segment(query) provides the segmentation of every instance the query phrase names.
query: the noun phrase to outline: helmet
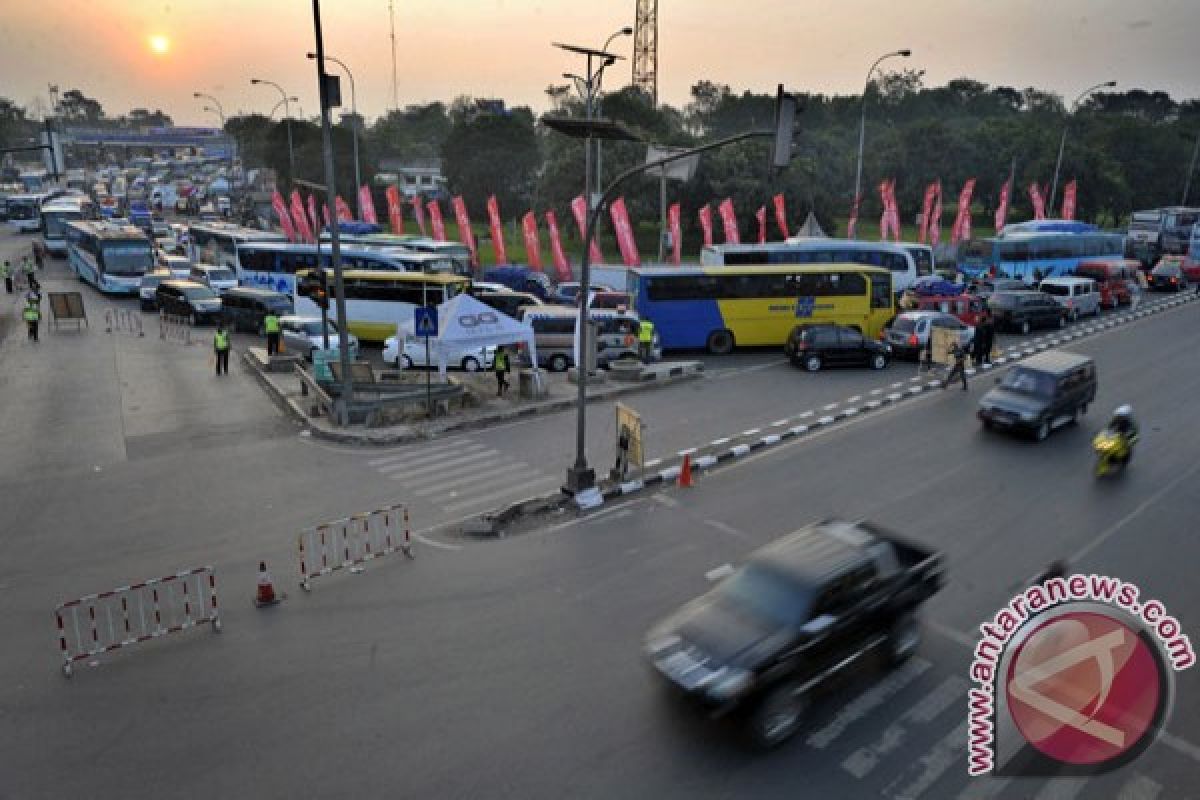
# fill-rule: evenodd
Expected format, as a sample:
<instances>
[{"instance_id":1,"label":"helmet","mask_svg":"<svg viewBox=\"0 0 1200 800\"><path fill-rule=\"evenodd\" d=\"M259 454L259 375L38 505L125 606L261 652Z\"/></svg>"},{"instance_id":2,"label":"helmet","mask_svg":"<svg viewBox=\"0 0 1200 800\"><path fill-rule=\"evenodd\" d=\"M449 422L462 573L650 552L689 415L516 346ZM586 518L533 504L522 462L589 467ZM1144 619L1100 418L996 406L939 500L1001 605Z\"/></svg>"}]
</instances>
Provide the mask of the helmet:
<instances>
[{"instance_id":1,"label":"helmet","mask_svg":"<svg viewBox=\"0 0 1200 800\"><path fill-rule=\"evenodd\" d=\"M1133 418L1133 410L1132 406L1128 404L1125 404L1118 407L1114 412L1114 418Z\"/></svg>"}]
</instances>

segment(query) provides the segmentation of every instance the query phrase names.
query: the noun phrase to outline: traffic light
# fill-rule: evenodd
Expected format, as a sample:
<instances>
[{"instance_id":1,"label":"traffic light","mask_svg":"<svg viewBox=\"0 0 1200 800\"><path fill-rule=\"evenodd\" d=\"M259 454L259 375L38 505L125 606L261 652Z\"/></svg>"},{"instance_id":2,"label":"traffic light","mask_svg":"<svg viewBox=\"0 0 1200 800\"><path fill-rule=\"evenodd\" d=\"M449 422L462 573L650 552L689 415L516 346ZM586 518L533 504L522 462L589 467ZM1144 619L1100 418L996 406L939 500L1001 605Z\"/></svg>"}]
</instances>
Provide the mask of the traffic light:
<instances>
[{"instance_id":1,"label":"traffic light","mask_svg":"<svg viewBox=\"0 0 1200 800\"><path fill-rule=\"evenodd\" d=\"M327 273L323 269L318 271L318 284L314 289L314 300L320 309L328 311L329 307L329 298Z\"/></svg>"}]
</instances>

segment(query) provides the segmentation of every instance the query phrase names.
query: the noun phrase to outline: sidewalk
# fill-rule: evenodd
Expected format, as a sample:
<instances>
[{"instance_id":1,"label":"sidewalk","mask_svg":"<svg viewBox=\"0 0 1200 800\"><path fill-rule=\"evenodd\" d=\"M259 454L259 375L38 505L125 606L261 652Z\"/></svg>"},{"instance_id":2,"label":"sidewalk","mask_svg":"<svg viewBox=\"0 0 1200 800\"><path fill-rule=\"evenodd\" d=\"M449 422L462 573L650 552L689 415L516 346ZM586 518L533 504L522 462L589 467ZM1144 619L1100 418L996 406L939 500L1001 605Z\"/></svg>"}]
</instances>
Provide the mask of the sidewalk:
<instances>
[{"instance_id":1,"label":"sidewalk","mask_svg":"<svg viewBox=\"0 0 1200 800\"><path fill-rule=\"evenodd\" d=\"M379 446L433 439L448 433L481 428L535 415L554 413L576 407L578 386L560 377L543 372L546 377L547 396L533 401L519 398L515 388L505 398L495 397L493 376L488 372L451 374L450 381L467 386L475 406L429 420L370 428L360 425L344 427L334 425L327 417L309 415L310 399L302 396L300 380L294 373L268 372L261 348L253 348L241 354L242 360L274 402L312 435L329 441ZM586 396L589 404L703 377L703 363L692 361L655 363L644 367L639 380L626 382L608 378L601 382L589 383Z\"/></svg>"}]
</instances>

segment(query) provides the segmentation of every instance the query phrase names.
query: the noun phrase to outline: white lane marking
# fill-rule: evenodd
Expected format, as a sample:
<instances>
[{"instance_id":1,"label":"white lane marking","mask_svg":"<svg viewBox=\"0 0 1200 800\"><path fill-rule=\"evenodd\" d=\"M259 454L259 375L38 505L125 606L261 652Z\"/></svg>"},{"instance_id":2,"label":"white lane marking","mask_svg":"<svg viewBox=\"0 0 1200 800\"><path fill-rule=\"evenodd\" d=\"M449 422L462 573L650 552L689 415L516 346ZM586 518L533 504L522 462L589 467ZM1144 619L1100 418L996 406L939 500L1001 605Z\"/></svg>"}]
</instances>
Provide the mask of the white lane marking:
<instances>
[{"instance_id":1,"label":"white lane marking","mask_svg":"<svg viewBox=\"0 0 1200 800\"><path fill-rule=\"evenodd\" d=\"M798 425L790 429L791 433L795 436L800 436L808 431L808 425Z\"/></svg>"},{"instance_id":2,"label":"white lane marking","mask_svg":"<svg viewBox=\"0 0 1200 800\"><path fill-rule=\"evenodd\" d=\"M848 398L843 402L848 403L855 403L861 400L861 395L855 395Z\"/></svg>"},{"instance_id":3,"label":"white lane marking","mask_svg":"<svg viewBox=\"0 0 1200 800\"><path fill-rule=\"evenodd\" d=\"M726 444L730 441L730 437L724 437L715 439L710 442L710 446L720 446Z\"/></svg>"},{"instance_id":4,"label":"white lane marking","mask_svg":"<svg viewBox=\"0 0 1200 800\"><path fill-rule=\"evenodd\" d=\"M814 412L811 410L802 413L797 416L801 419L806 418L813 416Z\"/></svg>"},{"instance_id":5,"label":"white lane marking","mask_svg":"<svg viewBox=\"0 0 1200 800\"><path fill-rule=\"evenodd\" d=\"M1055 777L1046 782L1033 800L1074 800L1084 789L1089 779L1081 777Z\"/></svg>"},{"instance_id":6,"label":"white lane marking","mask_svg":"<svg viewBox=\"0 0 1200 800\"><path fill-rule=\"evenodd\" d=\"M887 399L892 402L895 402L899 400L903 397L902 393L896 392L887 394Z\"/></svg>"},{"instance_id":7,"label":"white lane marking","mask_svg":"<svg viewBox=\"0 0 1200 800\"><path fill-rule=\"evenodd\" d=\"M746 444L741 444L731 448L731 451L735 456L739 457L744 455L750 452L750 447Z\"/></svg>"},{"instance_id":8,"label":"white lane marking","mask_svg":"<svg viewBox=\"0 0 1200 800\"><path fill-rule=\"evenodd\" d=\"M479 444L472 444L462 448L454 447L442 449L437 447L436 443L431 443L429 450L424 455L402 456L394 456L387 460L377 459L366 463L385 473L391 471L420 466L432 465L450 458L459 457L485 450L485 445ZM384 461L377 465L376 461Z\"/></svg>"},{"instance_id":9,"label":"white lane marking","mask_svg":"<svg viewBox=\"0 0 1200 800\"><path fill-rule=\"evenodd\" d=\"M437 541L418 533L413 535L414 539L426 545L439 549L455 551L463 549L460 545L453 545Z\"/></svg>"},{"instance_id":10,"label":"white lane marking","mask_svg":"<svg viewBox=\"0 0 1200 800\"><path fill-rule=\"evenodd\" d=\"M656 458L645 462L643 465L643 469L650 469L657 466L662 462L662 458Z\"/></svg>"},{"instance_id":11,"label":"white lane marking","mask_svg":"<svg viewBox=\"0 0 1200 800\"><path fill-rule=\"evenodd\" d=\"M723 533L739 538L746 538L746 533L719 520L713 519L705 519L704 524Z\"/></svg>"},{"instance_id":12,"label":"white lane marking","mask_svg":"<svg viewBox=\"0 0 1200 800\"><path fill-rule=\"evenodd\" d=\"M865 405L865 408L872 410L878 409L882 406L883 402L877 399L868 401Z\"/></svg>"},{"instance_id":13,"label":"white lane marking","mask_svg":"<svg viewBox=\"0 0 1200 800\"><path fill-rule=\"evenodd\" d=\"M710 570L705 573L706 580L710 582L715 582L724 578L733 573L734 569L731 564L727 563Z\"/></svg>"},{"instance_id":14,"label":"white lane marking","mask_svg":"<svg viewBox=\"0 0 1200 800\"><path fill-rule=\"evenodd\" d=\"M1139 774L1134 776L1121 787L1117 795L1117 800L1155 800L1162 790L1162 786L1148 776Z\"/></svg>"},{"instance_id":15,"label":"white lane marking","mask_svg":"<svg viewBox=\"0 0 1200 800\"><path fill-rule=\"evenodd\" d=\"M820 409L824 411L829 411L837 408L839 404L835 402L836 403L830 403L824 406Z\"/></svg>"},{"instance_id":16,"label":"white lane marking","mask_svg":"<svg viewBox=\"0 0 1200 800\"><path fill-rule=\"evenodd\" d=\"M781 419L775 421L771 423L770 427L780 427L785 426L789 424L790 420L786 419Z\"/></svg>"},{"instance_id":17,"label":"white lane marking","mask_svg":"<svg viewBox=\"0 0 1200 800\"><path fill-rule=\"evenodd\" d=\"M920 394L925 388L921 386L914 386L909 388L908 393L914 395Z\"/></svg>"},{"instance_id":18,"label":"white lane marking","mask_svg":"<svg viewBox=\"0 0 1200 800\"><path fill-rule=\"evenodd\" d=\"M682 471L681 466L673 466L659 472L662 483L666 484L677 479Z\"/></svg>"},{"instance_id":19,"label":"white lane marking","mask_svg":"<svg viewBox=\"0 0 1200 800\"><path fill-rule=\"evenodd\" d=\"M841 767L856 778L861 779L873 771L882 758L899 748L904 743L910 726L929 724L957 701L965 697L967 684L964 678L953 676L945 680L931 692L911 706L883 731L872 744L859 748L842 761Z\"/></svg>"},{"instance_id":20,"label":"white lane marking","mask_svg":"<svg viewBox=\"0 0 1200 800\"><path fill-rule=\"evenodd\" d=\"M831 744L849 728L885 704L893 696L927 671L932 666L931 662L918 658L912 658L900 668L891 672L882 680L874 684L847 704L824 726L810 734L807 740L807 746L822 750Z\"/></svg>"},{"instance_id":21,"label":"white lane marking","mask_svg":"<svg viewBox=\"0 0 1200 800\"><path fill-rule=\"evenodd\" d=\"M1194 744L1164 731L1159 734L1158 739L1165 745L1169 747L1199 763L1200 763L1200 748Z\"/></svg>"},{"instance_id":22,"label":"white lane marking","mask_svg":"<svg viewBox=\"0 0 1200 800\"><path fill-rule=\"evenodd\" d=\"M485 450L459 456L434 463L416 466L405 464L394 465L378 468L379 472L395 480L406 481L411 477L418 479L424 476L451 473L460 465L482 460L491 464L501 454L495 450Z\"/></svg>"},{"instance_id":23,"label":"white lane marking","mask_svg":"<svg viewBox=\"0 0 1200 800\"><path fill-rule=\"evenodd\" d=\"M693 462L695 467L703 469L713 466L717 463L717 457L713 455L706 455L698 458Z\"/></svg>"},{"instance_id":24,"label":"white lane marking","mask_svg":"<svg viewBox=\"0 0 1200 800\"><path fill-rule=\"evenodd\" d=\"M926 753L919 758L908 772L915 773L910 780L908 774L896 779L883 789L881 795L899 800L918 800L935 784L950 767L959 762L966 747L967 722L963 721ZM900 788L896 788L903 781L908 782Z\"/></svg>"},{"instance_id":25,"label":"white lane marking","mask_svg":"<svg viewBox=\"0 0 1200 800\"><path fill-rule=\"evenodd\" d=\"M514 468L529 466L523 462L511 462L488 459L479 463L458 466L449 471L432 471L425 473L417 472L410 477L392 474L391 479L401 483L408 489L424 488L435 484L445 487L452 487L475 479L491 471L502 473Z\"/></svg>"},{"instance_id":26,"label":"white lane marking","mask_svg":"<svg viewBox=\"0 0 1200 800\"><path fill-rule=\"evenodd\" d=\"M465 480L470 484L465 490L473 493L479 489L488 488L503 483L511 484L540 475L537 470L521 462L505 466L502 473L489 477L470 477ZM415 496L428 497L439 497L443 496L447 499L460 499L462 493L458 489L464 481L460 480L452 483L431 486L413 490Z\"/></svg>"},{"instance_id":27,"label":"white lane marking","mask_svg":"<svg viewBox=\"0 0 1200 800\"><path fill-rule=\"evenodd\" d=\"M917 376L912 377L908 380L911 382L919 382L923 379L919 375Z\"/></svg>"},{"instance_id":28,"label":"white lane marking","mask_svg":"<svg viewBox=\"0 0 1200 800\"><path fill-rule=\"evenodd\" d=\"M875 388L877 389L872 389L869 394L874 395L878 395L882 394L884 390L881 388Z\"/></svg>"},{"instance_id":29,"label":"white lane marking","mask_svg":"<svg viewBox=\"0 0 1200 800\"><path fill-rule=\"evenodd\" d=\"M1000 794L1011 782L1011 778L999 778L993 775L986 775L971 778L966 788L958 795L957 800L990 800Z\"/></svg>"},{"instance_id":30,"label":"white lane marking","mask_svg":"<svg viewBox=\"0 0 1200 800\"><path fill-rule=\"evenodd\" d=\"M854 416L859 413L859 409L855 407L856 408L850 408L844 409L841 413L842 416L846 418Z\"/></svg>"},{"instance_id":31,"label":"white lane marking","mask_svg":"<svg viewBox=\"0 0 1200 800\"><path fill-rule=\"evenodd\" d=\"M747 437L756 435L762 431L758 428L752 428L747 430L743 431L741 435Z\"/></svg>"},{"instance_id":32,"label":"white lane marking","mask_svg":"<svg viewBox=\"0 0 1200 800\"><path fill-rule=\"evenodd\" d=\"M831 424L835 421L833 416L822 416L816 421L820 425L827 425Z\"/></svg>"},{"instance_id":33,"label":"white lane marking","mask_svg":"<svg viewBox=\"0 0 1200 800\"><path fill-rule=\"evenodd\" d=\"M489 503L516 494L516 487L507 487L488 494L474 496L467 500L442 506L449 511L456 511L466 509L475 506L484 506L480 509L484 511ZM536 496L541 491L547 491L551 488L560 485L560 480L555 478L547 478L546 480L527 485L521 492L521 496L526 497Z\"/></svg>"},{"instance_id":34,"label":"white lane marking","mask_svg":"<svg viewBox=\"0 0 1200 800\"><path fill-rule=\"evenodd\" d=\"M773 445L777 443L781 440L780 436L776 434L772 434L760 438L764 445L768 446Z\"/></svg>"},{"instance_id":35,"label":"white lane marking","mask_svg":"<svg viewBox=\"0 0 1200 800\"><path fill-rule=\"evenodd\" d=\"M692 455L696 453L698 448L694 447L678 451L677 456L681 458L687 456Z\"/></svg>"},{"instance_id":36,"label":"white lane marking","mask_svg":"<svg viewBox=\"0 0 1200 800\"><path fill-rule=\"evenodd\" d=\"M890 388L894 389L898 389L903 387L904 383L899 381L891 384L890 383Z\"/></svg>"}]
</instances>

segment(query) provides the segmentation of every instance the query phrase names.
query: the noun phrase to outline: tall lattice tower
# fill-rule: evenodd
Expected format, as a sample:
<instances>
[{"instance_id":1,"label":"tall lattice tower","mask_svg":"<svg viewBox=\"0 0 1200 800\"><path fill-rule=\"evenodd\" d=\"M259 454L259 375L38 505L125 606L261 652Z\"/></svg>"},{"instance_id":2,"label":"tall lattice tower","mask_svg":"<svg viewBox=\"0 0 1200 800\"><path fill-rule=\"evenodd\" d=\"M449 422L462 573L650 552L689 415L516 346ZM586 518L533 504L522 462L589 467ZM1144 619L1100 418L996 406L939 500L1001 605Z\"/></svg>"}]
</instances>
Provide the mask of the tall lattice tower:
<instances>
[{"instance_id":1,"label":"tall lattice tower","mask_svg":"<svg viewBox=\"0 0 1200 800\"><path fill-rule=\"evenodd\" d=\"M648 94L656 107L657 104L657 83L658 73L657 68L658 0L636 0L636 15L635 36L633 48L632 84Z\"/></svg>"}]
</instances>

